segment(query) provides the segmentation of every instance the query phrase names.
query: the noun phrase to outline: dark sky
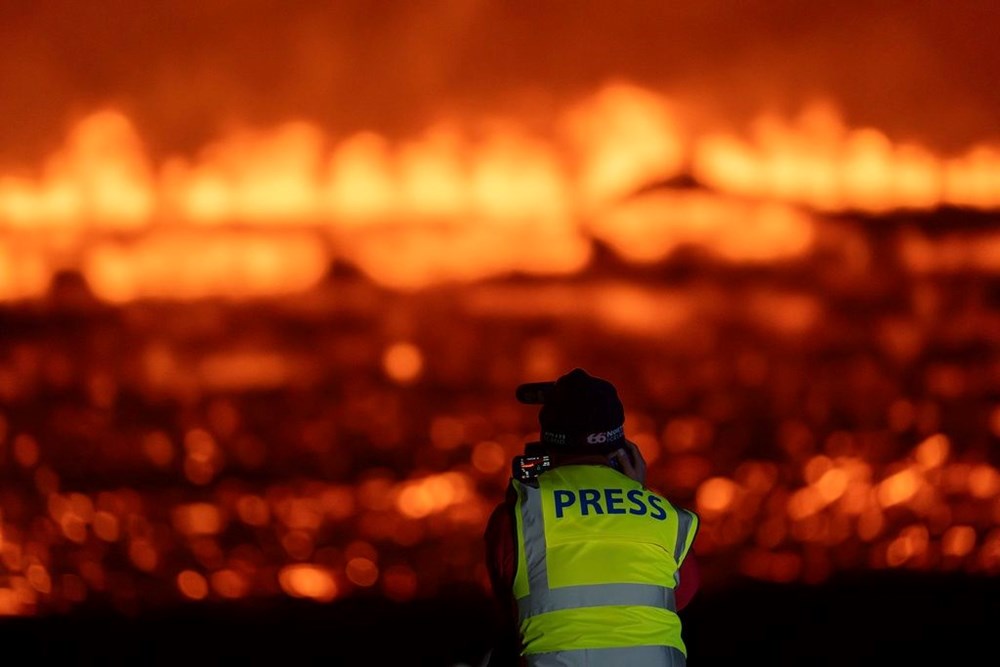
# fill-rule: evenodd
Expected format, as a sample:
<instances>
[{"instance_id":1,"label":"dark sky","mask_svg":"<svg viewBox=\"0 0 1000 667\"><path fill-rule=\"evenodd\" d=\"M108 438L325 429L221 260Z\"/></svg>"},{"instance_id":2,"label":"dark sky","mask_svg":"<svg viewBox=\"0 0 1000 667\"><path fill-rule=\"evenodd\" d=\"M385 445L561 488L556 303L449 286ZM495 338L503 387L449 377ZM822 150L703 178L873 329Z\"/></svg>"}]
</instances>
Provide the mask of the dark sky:
<instances>
[{"instance_id":1,"label":"dark sky","mask_svg":"<svg viewBox=\"0 0 1000 667\"><path fill-rule=\"evenodd\" d=\"M560 106L616 76L661 90L702 111L708 125L722 120L738 124L765 107L792 114L817 95L836 99L852 124L871 124L887 130L894 139L916 139L950 152L982 139L1000 139L1000 4L992 0L924 2L676 1L402 0L279 1L247 0L0 0L0 161L31 162L60 143L70 120L109 103L129 111L155 150L191 150L218 135L232 122L268 124L296 117L314 120L335 133L363 127L408 134L443 113L468 115Z\"/></svg>"}]
</instances>

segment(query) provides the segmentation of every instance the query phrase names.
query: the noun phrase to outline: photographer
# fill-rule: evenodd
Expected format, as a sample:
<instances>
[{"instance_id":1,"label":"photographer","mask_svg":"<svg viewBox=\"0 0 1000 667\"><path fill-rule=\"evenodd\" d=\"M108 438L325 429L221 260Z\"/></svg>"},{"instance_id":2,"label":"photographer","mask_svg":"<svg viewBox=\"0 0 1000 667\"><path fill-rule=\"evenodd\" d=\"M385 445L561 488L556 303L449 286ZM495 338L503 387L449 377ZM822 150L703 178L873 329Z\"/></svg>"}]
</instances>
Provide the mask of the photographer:
<instances>
[{"instance_id":1,"label":"photographer","mask_svg":"<svg viewBox=\"0 0 1000 667\"><path fill-rule=\"evenodd\" d=\"M495 597L503 609L504 626L488 665L573 666L683 666L687 658L678 613L698 589L698 577L694 560L688 557L698 526L698 517L645 488L646 465L636 445L624 438L624 410L614 385L577 368L553 382L523 384L516 393L520 402L539 404L540 441L527 445L525 455L517 457L505 500L493 511L486 529L487 564Z\"/></svg>"}]
</instances>

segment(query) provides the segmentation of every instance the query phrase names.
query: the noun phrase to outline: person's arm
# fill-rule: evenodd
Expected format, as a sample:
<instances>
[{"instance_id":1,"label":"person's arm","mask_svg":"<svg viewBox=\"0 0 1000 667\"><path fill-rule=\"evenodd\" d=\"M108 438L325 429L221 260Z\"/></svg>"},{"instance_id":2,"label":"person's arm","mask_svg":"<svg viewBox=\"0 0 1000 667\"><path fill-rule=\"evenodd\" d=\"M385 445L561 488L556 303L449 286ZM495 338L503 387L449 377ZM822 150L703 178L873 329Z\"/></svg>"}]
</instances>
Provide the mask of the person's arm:
<instances>
[{"instance_id":1,"label":"person's arm","mask_svg":"<svg viewBox=\"0 0 1000 667\"><path fill-rule=\"evenodd\" d=\"M619 468L624 475L645 486L647 470L647 465L641 452L636 444L626 439L624 446L614 451L611 455L617 462Z\"/></svg>"},{"instance_id":2,"label":"person's arm","mask_svg":"<svg viewBox=\"0 0 1000 667\"><path fill-rule=\"evenodd\" d=\"M516 538L513 518L514 504L512 494L513 489L509 489L506 500L494 509L489 519L485 533L486 551L486 563L494 598L498 608L498 617L500 626L496 635L496 641L489 658L488 667L513 667L519 664L520 656L520 635L518 627L516 606L513 599L513 584L516 566Z\"/></svg>"},{"instance_id":3,"label":"person's arm","mask_svg":"<svg viewBox=\"0 0 1000 667\"><path fill-rule=\"evenodd\" d=\"M700 586L700 570L693 553L689 551L686 558L683 561L679 570L679 582L675 590L675 596L677 611L681 610L692 600Z\"/></svg>"},{"instance_id":4,"label":"person's arm","mask_svg":"<svg viewBox=\"0 0 1000 667\"><path fill-rule=\"evenodd\" d=\"M693 553L689 552L679 568L679 582L675 590L675 599L678 612L687 605L694 596L700 585L700 572ZM647 470L647 465L638 446L633 442L626 439L624 447L614 451L612 455L617 461L620 469L625 475L641 484L645 485Z\"/></svg>"}]
</instances>

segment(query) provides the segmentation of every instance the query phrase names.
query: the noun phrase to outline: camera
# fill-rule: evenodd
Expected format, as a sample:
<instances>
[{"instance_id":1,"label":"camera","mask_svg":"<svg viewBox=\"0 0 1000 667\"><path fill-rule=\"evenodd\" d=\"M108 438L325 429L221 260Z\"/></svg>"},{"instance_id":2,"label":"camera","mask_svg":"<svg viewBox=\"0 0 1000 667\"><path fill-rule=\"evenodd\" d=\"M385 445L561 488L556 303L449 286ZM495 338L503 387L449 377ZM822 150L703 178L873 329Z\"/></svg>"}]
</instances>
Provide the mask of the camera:
<instances>
[{"instance_id":1,"label":"camera","mask_svg":"<svg viewBox=\"0 0 1000 667\"><path fill-rule=\"evenodd\" d=\"M527 454L514 457L512 464L512 476L520 481L525 481L533 479L546 470L551 469L551 460L548 454L527 455Z\"/></svg>"}]
</instances>

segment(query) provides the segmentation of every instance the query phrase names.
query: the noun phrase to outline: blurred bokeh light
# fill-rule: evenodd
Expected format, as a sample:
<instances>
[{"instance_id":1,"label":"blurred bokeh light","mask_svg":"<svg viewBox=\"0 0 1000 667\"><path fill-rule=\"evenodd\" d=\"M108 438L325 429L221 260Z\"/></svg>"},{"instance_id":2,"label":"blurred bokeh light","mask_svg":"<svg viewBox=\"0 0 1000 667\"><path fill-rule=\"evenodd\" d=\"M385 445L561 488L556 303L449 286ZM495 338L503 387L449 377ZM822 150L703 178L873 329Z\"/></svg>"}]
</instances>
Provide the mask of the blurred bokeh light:
<instances>
[{"instance_id":1,"label":"blurred bokeh light","mask_svg":"<svg viewBox=\"0 0 1000 667\"><path fill-rule=\"evenodd\" d=\"M481 531L507 483L510 461L535 434L535 412L514 402L513 387L581 366L616 383L627 408L626 430L649 461L649 485L699 512L704 521L695 546L708 588L743 577L775 582L821 583L838 571L894 569L1000 574L1000 138L980 86L970 79L966 95L936 74L941 104L968 103L941 116L968 120L961 133L931 122L934 109L916 108L910 121L881 112L857 113L871 94L842 83L857 64L851 55L818 68L819 88L789 104L763 79L749 111L717 103L750 83L721 84L726 67L708 71L705 84L657 81L629 50L599 80L560 72L548 89L535 79L517 86L481 53L486 80L503 83L516 104L496 105L477 87L446 90L405 124L390 112L402 99L378 99L387 111L331 125L304 94L279 86L274 108L245 90L247 116L213 94L205 104L217 133L190 142L152 102L174 86L153 93L120 74L125 96L68 84L43 120L44 141L17 110L0 101L0 118L20 119L25 135L0 154L0 615L58 614L94 602L132 612L175 604L285 596L325 602L370 593L405 602L459 583L487 588ZM64 29L69 3L11 13L0 34ZM303 7L337 35L355 23L302 1L284 18L307 54L324 42L304 29ZM433 16L472 28L495 12L484 3L445 3ZM380 42L411 34L409 10L370 23ZM875 62L899 92L924 61L919 49L912 62ZM449 59L432 49L413 62L415 80ZM16 47L41 71L61 71L24 43ZM761 71L782 69L762 50L744 54ZM0 85L32 78L9 63L0 66ZM172 104L195 106L215 73ZM909 19L926 28L942 17L926 7ZM386 74L385 86L402 96L411 84ZM887 11L865 16L875 26L899 18ZM168 36L144 54L177 48ZM329 49L360 49L347 37ZM808 48L789 55L815 65ZM956 48L953 64L973 57Z\"/></svg>"}]
</instances>

